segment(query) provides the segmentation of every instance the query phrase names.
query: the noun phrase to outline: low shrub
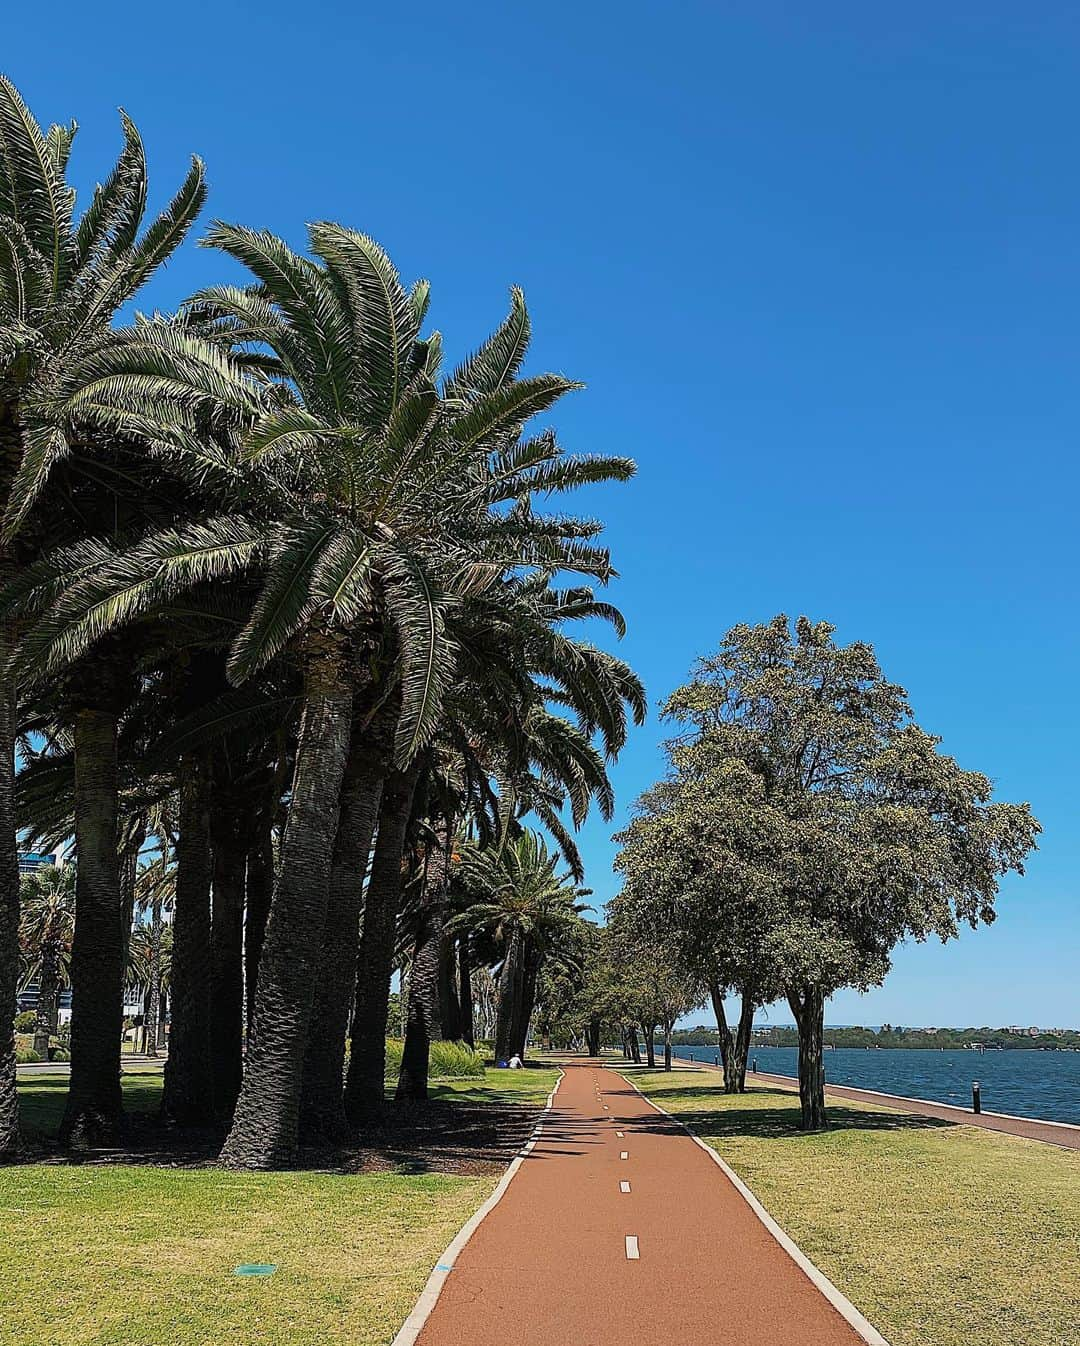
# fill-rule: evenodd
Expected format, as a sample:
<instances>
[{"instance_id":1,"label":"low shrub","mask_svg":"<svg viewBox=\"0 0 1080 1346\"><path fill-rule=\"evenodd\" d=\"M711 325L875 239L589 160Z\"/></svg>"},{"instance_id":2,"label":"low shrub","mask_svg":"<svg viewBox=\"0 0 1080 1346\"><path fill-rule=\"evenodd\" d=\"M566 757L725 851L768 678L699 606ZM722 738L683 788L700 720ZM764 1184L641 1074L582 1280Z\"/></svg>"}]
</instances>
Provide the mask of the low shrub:
<instances>
[{"instance_id":1,"label":"low shrub","mask_svg":"<svg viewBox=\"0 0 1080 1346\"><path fill-rule=\"evenodd\" d=\"M36 1024L36 1014L32 1011L25 1011L20 1013L15 1017L14 1024L15 1032L23 1034L33 1034Z\"/></svg>"},{"instance_id":2,"label":"low shrub","mask_svg":"<svg viewBox=\"0 0 1080 1346\"><path fill-rule=\"evenodd\" d=\"M70 1050L64 1047L56 1047L51 1049L50 1054L50 1061L54 1062L69 1063L71 1059Z\"/></svg>"},{"instance_id":3,"label":"low shrub","mask_svg":"<svg viewBox=\"0 0 1080 1346\"><path fill-rule=\"evenodd\" d=\"M478 1078L485 1076L484 1057L464 1043L440 1040L431 1043L429 1058L429 1079ZM399 1073L404 1045L402 1039L386 1039L386 1079L395 1081Z\"/></svg>"},{"instance_id":4,"label":"low shrub","mask_svg":"<svg viewBox=\"0 0 1080 1346\"><path fill-rule=\"evenodd\" d=\"M28 1064L42 1062L42 1056L31 1048L17 1048L16 1053L16 1064Z\"/></svg>"}]
</instances>

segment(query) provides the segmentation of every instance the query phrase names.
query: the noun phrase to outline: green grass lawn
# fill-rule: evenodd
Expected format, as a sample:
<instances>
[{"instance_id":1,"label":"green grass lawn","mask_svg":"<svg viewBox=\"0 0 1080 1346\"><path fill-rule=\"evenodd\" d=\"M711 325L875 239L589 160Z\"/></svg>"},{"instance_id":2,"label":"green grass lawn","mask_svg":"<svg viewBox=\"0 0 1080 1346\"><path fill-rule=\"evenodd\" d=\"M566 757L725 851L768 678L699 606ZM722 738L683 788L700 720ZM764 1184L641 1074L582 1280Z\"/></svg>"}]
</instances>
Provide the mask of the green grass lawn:
<instances>
[{"instance_id":1,"label":"green grass lawn","mask_svg":"<svg viewBox=\"0 0 1080 1346\"><path fill-rule=\"evenodd\" d=\"M0 1344L8 1346L211 1346L227 1341L242 1346L373 1346L390 1341L414 1302L440 1252L495 1185L496 1177L317 1173L243 1174L137 1165L31 1164L0 1169ZM484 1080L446 1081L435 1093L483 1102L542 1102L555 1082L555 1070L489 1071ZM62 1111L66 1079L38 1077L19 1081L30 1130L52 1131ZM158 1104L160 1075L124 1074L125 1105L130 1109L150 1110ZM273 1263L278 1269L269 1279L237 1278L233 1268L242 1263Z\"/></svg>"},{"instance_id":2,"label":"green grass lawn","mask_svg":"<svg viewBox=\"0 0 1080 1346\"><path fill-rule=\"evenodd\" d=\"M832 1131L805 1137L796 1131L797 1098L782 1090L756 1089L743 1096L725 1096L707 1074L685 1071L635 1075L635 1081L649 1097L690 1125L742 1177L781 1226L895 1346L1065 1346L1080 1339L1080 1153L965 1126L953 1126L852 1102L831 1105Z\"/></svg>"},{"instance_id":3,"label":"green grass lawn","mask_svg":"<svg viewBox=\"0 0 1080 1346\"><path fill-rule=\"evenodd\" d=\"M477 1103L511 1103L543 1105L558 1079L558 1071L555 1067L530 1065L520 1070L500 1069L489 1066L484 1078L441 1081L432 1085L430 1094L435 1098L455 1097Z\"/></svg>"}]
</instances>

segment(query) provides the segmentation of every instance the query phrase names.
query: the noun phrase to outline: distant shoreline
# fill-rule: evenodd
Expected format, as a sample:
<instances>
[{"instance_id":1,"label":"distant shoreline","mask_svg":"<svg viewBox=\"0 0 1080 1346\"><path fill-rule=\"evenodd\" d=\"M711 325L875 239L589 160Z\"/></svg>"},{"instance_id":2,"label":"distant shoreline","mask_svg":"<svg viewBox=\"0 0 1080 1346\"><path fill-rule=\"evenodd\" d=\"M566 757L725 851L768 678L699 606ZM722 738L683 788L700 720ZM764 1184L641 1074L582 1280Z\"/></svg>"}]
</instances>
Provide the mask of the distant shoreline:
<instances>
[{"instance_id":1,"label":"distant shoreline","mask_svg":"<svg viewBox=\"0 0 1080 1346\"><path fill-rule=\"evenodd\" d=\"M969 1028L965 1029L930 1029L894 1028L887 1025L879 1029L863 1027L825 1027L823 1040L825 1047L882 1050L952 1050L1001 1051L1031 1050L1048 1051L1080 1051L1080 1029L1060 1029L1012 1031L1008 1029ZM792 1026L754 1026L751 1042L754 1047L798 1047L798 1031ZM716 1028L698 1024L693 1029L676 1031L671 1040L675 1046L714 1047L717 1043Z\"/></svg>"}]
</instances>

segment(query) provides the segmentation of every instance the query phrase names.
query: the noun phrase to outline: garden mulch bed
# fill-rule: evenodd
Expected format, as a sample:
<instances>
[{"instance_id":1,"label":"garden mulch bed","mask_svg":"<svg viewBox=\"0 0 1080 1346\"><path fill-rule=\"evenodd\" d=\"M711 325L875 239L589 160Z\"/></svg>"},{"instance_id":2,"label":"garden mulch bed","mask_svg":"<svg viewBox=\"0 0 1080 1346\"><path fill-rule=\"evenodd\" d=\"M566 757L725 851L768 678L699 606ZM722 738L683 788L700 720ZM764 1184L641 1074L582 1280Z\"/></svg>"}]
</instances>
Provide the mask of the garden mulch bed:
<instances>
[{"instance_id":1,"label":"garden mulch bed","mask_svg":"<svg viewBox=\"0 0 1080 1346\"><path fill-rule=\"evenodd\" d=\"M356 1142L343 1145L304 1145L296 1168L354 1174L381 1172L453 1174L463 1176L498 1175L528 1140L542 1109L536 1105L497 1105L438 1100L426 1103L388 1104L385 1118L359 1133ZM224 1138L224 1131L186 1131L163 1125L154 1117L135 1115L128 1119L128 1133L121 1147L68 1152L47 1143L28 1141L20 1158L23 1162L86 1165L152 1165L183 1168L213 1167Z\"/></svg>"}]
</instances>

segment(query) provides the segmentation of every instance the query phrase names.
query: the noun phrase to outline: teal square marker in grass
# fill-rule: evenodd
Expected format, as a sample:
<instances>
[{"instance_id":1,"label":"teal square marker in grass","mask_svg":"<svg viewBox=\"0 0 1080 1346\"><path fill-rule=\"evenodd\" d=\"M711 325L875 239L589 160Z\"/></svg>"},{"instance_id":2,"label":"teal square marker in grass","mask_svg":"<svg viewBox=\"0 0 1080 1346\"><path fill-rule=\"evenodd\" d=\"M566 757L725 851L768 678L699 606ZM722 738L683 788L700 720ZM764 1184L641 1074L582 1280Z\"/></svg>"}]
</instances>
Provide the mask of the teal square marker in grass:
<instances>
[{"instance_id":1,"label":"teal square marker in grass","mask_svg":"<svg viewBox=\"0 0 1080 1346\"><path fill-rule=\"evenodd\" d=\"M273 1275L276 1270L276 1264L239 1264L234 1271L234 1275L248 1277L265 1277Z\"/></svg>"}]
</instances>

